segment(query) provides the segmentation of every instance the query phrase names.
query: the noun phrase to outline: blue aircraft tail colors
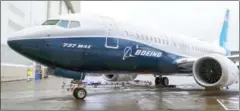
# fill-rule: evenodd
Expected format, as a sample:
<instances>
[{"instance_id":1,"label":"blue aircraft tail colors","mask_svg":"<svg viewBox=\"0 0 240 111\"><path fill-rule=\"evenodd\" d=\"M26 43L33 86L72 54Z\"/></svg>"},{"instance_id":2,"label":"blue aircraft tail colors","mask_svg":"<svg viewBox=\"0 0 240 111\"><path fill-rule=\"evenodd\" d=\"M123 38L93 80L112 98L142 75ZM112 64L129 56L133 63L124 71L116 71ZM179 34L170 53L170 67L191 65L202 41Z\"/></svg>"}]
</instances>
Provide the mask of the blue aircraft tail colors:
<instances>
[{"instance_id":1,"label":"blue aircraft tail colors","mask_svg":"<svg viewBox=\"0 0 240 111\"><path fill-rule=\"evenodd\" d=\"M230 55L230 52L226 46L227 39L228 29L229 14L229 9L227 9L225 14L224 21L221 32L219 41L219 45L225 49L226 51L226 55Z\"/></svg>"}]
</instances>

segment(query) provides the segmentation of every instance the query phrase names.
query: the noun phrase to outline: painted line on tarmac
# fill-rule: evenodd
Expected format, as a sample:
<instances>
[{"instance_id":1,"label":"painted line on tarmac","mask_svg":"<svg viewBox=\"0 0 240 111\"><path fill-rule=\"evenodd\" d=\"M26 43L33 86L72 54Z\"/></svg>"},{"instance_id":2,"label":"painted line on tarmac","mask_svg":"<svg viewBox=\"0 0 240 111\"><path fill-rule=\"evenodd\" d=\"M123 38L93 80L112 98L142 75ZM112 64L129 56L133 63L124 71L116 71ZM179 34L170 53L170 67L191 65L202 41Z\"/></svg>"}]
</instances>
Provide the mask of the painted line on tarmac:
<instances>
[{"instance_id":1,"label":"painted line on tarmac","mask_svg":"<svg viewBox=\"0 0 240 111\"><path fill-rule=\"evenodd\" d=\"M223 99L219 99L220 102L226 105L223 106L229 107L226 109L231 110L239 110L239 105L238 107L239 103L239 98L231 98L227 100ZM225 104L225 100L226 102L229 104Z\"/></svg>"},{"instance_id":2,"label":"painted line on tarmac","mask_svg":"<svg viewBox=\"0 0 240 111\"><path fill-rule=\"evenodd\" d=\"M55 90L44 90L46 91L42 90L44 91L25 91L17 92L5 93L1 93L1 97L3 97L0 99L5 100L19 99L23 98L36 97L40 97L41 95L38 96L38 94L42 93L42 95L46 94L46 93L49 95L58 95L58 93L54 94L49 94L49 93L62 91L60 90L55 91L57 90L53 91ZM20 96L19 95L19 94L25 94Z\"/></svg>"},{"instance_id":3,"label":"painted line on tarmac","mask_svg":"<svg viewBox=\"0 0 240 111\"><path fill-rule=\"evenodd\" d=\"M39 93L44 92L50 92L54 90L38 90L40 91L36 90L37 91L32 90L30 91L26 91L12 92L7 92L1 93L1 95L8 94L6 95L13 94L20 94L25 93L23 94L30 93L37 93L35 92ZM61 90L56 90L59 91ZM55 89L54 91L56 91Z\"/></svg>"},{"instance_id":4,"label":"painted line on tarmac","mask_svg":"<svg viewBox=\"0 0 240 111\"><path fill-rule=\"evenodd\" d=\"M25 96L19 96L14 98L14 99L25 98L32 97L32 95L27 95Z\"/></svg>"},{"instance_id":5,"label":"painted line on tarmac","mask_svg":"<svg viewBox=\"0 0 240 111\"><path fill-rule=\"evenodd\" d=\"M18 93L31 93L35 91L20 91L18 92L5 92L0 94L5 94Z\"/></svg>"},{"instance_id":6,"label":"painted line on tarmac","mask_svg":"<svg viewBox=\"0 0 240 111\"><path fill-rule=\"evenodd\" d=\"M18 93L16 94L27 93L42 93L43 91L43 93L47 92L58 91L62 91L62 89L53 89L49 90L32 90L28 91L30 90L26 91L13 92L9 92L1 93L2 94L11 94L11 93L15 94Z\"/></svg>"},{"instance_id":7,"label":"painted line on tarmac","mask_svg":"<svg viewBox=\"0 0 240 111\"><path fill-rule=\"evenodd\" d=\"M228 110L228 108L218 99L216 99L219 104L226 110Z\"/></svg>"}]
</instances>

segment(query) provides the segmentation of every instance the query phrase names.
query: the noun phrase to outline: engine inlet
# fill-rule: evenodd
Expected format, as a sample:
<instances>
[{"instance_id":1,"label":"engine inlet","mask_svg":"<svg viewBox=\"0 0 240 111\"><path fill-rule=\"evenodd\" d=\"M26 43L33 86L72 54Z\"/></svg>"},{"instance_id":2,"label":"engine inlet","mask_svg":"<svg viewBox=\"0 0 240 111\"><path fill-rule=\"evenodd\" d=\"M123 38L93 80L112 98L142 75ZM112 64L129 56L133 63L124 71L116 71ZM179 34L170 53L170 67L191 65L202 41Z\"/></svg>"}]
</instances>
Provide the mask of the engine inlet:
<instances>
[{"instance_id":1,"label":"engine inlet","mask_svg":"<svg viewBox=\"0 0 240 111\"><path fill-rule=\"evenodd\" d=\"M199 78L203 81L210 84L216 83L221 77L222 75L222 70L221 66L217 61L213 59L208 58L203 60L199 63L199 67L198 70L199 68L198 72L197 70Z\"/></svg>"}]
</instances>

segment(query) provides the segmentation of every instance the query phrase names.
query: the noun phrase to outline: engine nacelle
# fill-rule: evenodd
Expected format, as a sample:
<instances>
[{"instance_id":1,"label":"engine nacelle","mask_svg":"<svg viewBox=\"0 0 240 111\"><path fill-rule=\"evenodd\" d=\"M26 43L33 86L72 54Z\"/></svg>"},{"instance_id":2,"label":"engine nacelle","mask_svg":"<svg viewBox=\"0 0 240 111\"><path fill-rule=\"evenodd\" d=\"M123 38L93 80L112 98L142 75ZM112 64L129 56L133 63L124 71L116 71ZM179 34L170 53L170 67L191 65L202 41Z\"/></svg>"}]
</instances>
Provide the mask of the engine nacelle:
<instances>
[{"instance_id":1,"label":"engine nacelle","mask_svg":"<svg viewBox=\"0 0 240 111\"><path fill-rule=\"evenodd\" d=\"M69 78L77 80L84 80L85 76L85 73L79 72L77 72L73 71L60 68L49 68L48 66L47 70L47 74L60 77Z\"/></svg>"},{"instance_id":2,"label":"engine nacelle","mask_svg":"<svg viewBox=\"0 0 240 111\"><path fill-rule=\"evenodd\" d=\"M137 74L103 74L102 76L104 80L109 81L130 81L134 80L137 76Z\"/></svg>"},{"instance_id":3,"label":"engine nacelle","mask_svg":"<svg viewBox=\"0 0 240 111\"><path fill-rule=\"evenodd\" d=\"M232 62L231 60L224 56L217 54L210 54L212 55L207 55L200 58L193 64L193 75L196 82L200 85L207 88L219 88L228 86L238 81L239 69L238 71L237 65Z\"/></svg>"}]
</instances>

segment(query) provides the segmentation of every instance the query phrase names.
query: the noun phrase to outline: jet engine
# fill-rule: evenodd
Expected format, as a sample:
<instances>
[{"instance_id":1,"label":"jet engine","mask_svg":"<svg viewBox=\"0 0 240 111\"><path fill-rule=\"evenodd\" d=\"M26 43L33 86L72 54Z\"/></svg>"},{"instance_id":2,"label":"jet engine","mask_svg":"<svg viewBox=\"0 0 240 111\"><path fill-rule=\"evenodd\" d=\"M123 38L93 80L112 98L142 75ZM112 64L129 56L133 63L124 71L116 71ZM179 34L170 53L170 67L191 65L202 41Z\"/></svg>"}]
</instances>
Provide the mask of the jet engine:
<instances>
[{"instance_id":1,"label":"jet engine","mask_svg":"<svg viewBox=\"0 0 240 111\"><path fill-rule=\"evenodd\" d=\"M77 80L81 80L79 79L83 80L85 77L85 73L79 72L77 72L73 71L60 68L52 68L48 67L46 71L47 71L47 74L60 77L69 78Z\"/></svg>"},{"instance_id":2,"label":"jet engine","mask_svg":"<svg viewBox=\"0 0 240 111\"><path fill-rule=\"evenodd\" d=\"M193 75L196 82L200 85L207 88L219 88L228 86L238 81L239 69L238 71L237 65L232 62L231 60L224 56L217 54L213 54L211 55L207 55L200 58L194 62L193 67Z\"/></svg>"},{"instance_id":3,"label":"jet engine","mask_svg":"<svg viewBox=\"0 0 240 111\"><path fill-rule=\"evenodd\" d=\"M137 74L103 74L102 76L104 80L109 81L130 81L134 80L137 76Z\"/></svg>"}]
</instances>

